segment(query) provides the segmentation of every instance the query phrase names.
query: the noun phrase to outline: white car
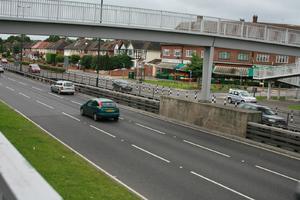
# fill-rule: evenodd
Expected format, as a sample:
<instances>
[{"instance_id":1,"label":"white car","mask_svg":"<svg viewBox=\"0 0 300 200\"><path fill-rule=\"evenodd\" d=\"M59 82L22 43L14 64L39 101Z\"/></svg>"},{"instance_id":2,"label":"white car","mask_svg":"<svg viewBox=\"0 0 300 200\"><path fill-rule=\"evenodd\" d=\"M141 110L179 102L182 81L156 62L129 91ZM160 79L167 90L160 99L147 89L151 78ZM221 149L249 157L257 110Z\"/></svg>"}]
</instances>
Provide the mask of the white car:
<instances>
[{"instance_id":1,"label":"white car","mask_svg":"<svg viewBox=\"0 0 300 200\"><path fill-rule=\"evenodd\" d=\"M57 92L59 94L65 93L72 94L72 96L75 92L75 87L73 83L69 81L66 81L60 80L58 81L57 81L53 84L51 86L51 92Z\"/></svg>"},{"instance_id":2,"label":"white car","mask_svg":"<svg viewBox=\"0 0 300 200\"><path fill-rule=\"evenodd\" d=\"M228 95L227 94L227 99L229 103L256 103L257 101L257 99L249 94L248 92L244 90L234 89L230 89Z\"/></svg>"}]
</instances>

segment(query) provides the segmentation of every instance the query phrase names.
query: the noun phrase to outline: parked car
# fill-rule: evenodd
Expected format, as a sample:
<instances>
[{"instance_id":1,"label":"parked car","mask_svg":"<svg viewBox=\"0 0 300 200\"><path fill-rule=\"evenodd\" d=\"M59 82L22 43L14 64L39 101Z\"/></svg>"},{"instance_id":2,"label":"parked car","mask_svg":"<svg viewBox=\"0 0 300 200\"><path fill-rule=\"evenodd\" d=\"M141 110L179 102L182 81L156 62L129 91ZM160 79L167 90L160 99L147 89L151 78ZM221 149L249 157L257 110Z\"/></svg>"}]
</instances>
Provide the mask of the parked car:
<instances>
[{"instance_id":1,"label":"parked car","mask_svg":"<svg viewBox=\"0 0 300 200\"><path fill-rule=\"evenodd\" d=\"M113 80L112 87L113 85L113 90L127 92L131 92L133 88L131 87L129 82L125 80Z\"/></svg>"},{"instance_id":2,"label":"parked car","mask_svg":"<svg viewBox=\"0 0 300 200\"><path fill-rule=\"evenodd\" d=\"M8 64L8 62L6 58L2 58L1 61L2 64Z\"/></svg>"},{"instance_id":3,"label":"parked car","mask_svg":"<svg viewBox=\"0 0 300 200\"><path fill-rule=\"evenodd\" d=\"M3 69L2 65L0 65L0 73L4 73L4 67Z\"/></svg>"},{"instance_id":4,"label":"parked car","mask_svg":"<svg viewBox=\"0 0 300 200\"><path fill-rule=\"evenodd\" d=\"M41 70L38 64L29 64L28 72L29 71L31 73L40 73Z\"/></svg>"},{"instance_id":5,"label":"parked car","mask_svg":"<svg viewBox=\"0 0 300 200\"><path fill-rule=\"evenodd\" d=\"M92 99L88 101L80 107L80 114L92 117L96 122L98 119L107 118L111 118L115 120L116 121L118 121L119 117L119 109L114 101L104 98L95 98L97 99Z\"/></svg>"},{"instance_id":6,"label":"parked car","mask_svg":"<svg viewBox=\"0 0 300 200\"><path fill-rule=\"evenodd\" d=\"M257 111L260 111L262 114L262 123L268 125L282 128L286 128L287 127L287 123L285 119L275 114L269 107L256 104L250 103L244 103L239 106L240 108L245 109Z\"/></svg>"},{"instance_id":7,"label":"parked car","mask_svg":"<svg viewBox=\"0 0 300 200\"><path fill-rule=\"evenodd\" d=\"M227 99L228 103L255 103L257 102L256 98L251 96L248 92L244 90L234 89L230 89L228 95L227 94Z\"/></svg>"},{"instance_id":8,"label":"parked car","mask_svg":"<svg viewBox=\"0 0 300 200\"><path fill-rule=\"evenodd\" d=\"M66 81L60 80L58 81L57 81L53 84L50 86L51 90L51 92L57 92L58 94L67 93L74 95L75 91L75 87L73 83L69 81Z\"/></svg>"}]
</instances>

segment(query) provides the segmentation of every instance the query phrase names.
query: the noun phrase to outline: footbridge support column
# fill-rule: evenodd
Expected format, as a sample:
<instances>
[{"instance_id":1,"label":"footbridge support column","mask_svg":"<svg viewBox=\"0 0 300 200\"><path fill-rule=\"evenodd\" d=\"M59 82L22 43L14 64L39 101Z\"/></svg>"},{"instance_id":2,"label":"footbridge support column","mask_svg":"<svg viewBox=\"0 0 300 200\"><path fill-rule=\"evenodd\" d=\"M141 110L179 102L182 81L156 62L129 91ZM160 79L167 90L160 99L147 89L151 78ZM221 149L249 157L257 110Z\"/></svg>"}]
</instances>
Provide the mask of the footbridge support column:
<instances>
[{"instance_id":1,"label":"footbridge support column","mask_svg":"<svg viewBox=\"0 0 300 200\"><path fill-rule=\"evenodd\" d=\"M202 75L202 85L201 92L200 101L209 101L210 99L211 78L212 74L212 70L214 53L214 47L205 47L204 50L203 66Z\"/></svg>"}]
</instances>

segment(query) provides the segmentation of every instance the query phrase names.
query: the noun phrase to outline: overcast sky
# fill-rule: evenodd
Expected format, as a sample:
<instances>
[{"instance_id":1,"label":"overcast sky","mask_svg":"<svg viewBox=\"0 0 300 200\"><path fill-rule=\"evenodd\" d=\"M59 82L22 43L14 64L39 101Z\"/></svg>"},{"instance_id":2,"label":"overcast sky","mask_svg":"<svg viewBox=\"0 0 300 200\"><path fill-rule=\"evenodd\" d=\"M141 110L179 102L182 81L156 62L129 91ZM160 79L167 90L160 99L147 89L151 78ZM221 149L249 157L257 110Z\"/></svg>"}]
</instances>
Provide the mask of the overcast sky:
<instances>
[{"instance_id":1,"label":"overcast sky","mask_svg":"<svg viewBox=\"0 0 300 200\"><path fill-rule=\"evenodd\" d=\"M282 23L300 25L300 0L179 0L111 0L104 0L104 4L145 8L178 12L187 13L198 15L217 17L236 20L243 19L247 21L252 21L252 17L254 14L258 15L258 21L263 22ZM71 0L74 1L80 1L96 3L100 3L102 0ZM0 35L0 37L8 37L6 36Z\"/></svg>"}]
</instances>

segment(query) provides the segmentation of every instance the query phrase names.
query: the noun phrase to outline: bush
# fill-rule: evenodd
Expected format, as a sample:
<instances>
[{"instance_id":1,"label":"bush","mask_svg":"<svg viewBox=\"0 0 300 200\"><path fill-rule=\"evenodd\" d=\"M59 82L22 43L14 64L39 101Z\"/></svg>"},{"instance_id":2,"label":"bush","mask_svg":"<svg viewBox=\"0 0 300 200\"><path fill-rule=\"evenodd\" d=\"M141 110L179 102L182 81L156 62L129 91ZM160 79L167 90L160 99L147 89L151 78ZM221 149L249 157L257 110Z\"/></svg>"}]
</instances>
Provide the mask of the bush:
<instances>
[{"instance_id":1,"label":"bush","mask_svg":"<svg viewBox=\"0 0 300 200\"><path fill-rule=\"evenodd\" d=\"M64 56L62 55L57 55L55 59L55 62L58 63L63 63L64 61Z\"/></svg>"},{"instance_id":2,"label":"bush","mask_svg":"<svg viewBox=\"0 0 300 200\"><path fill-rule=\"evenodd\" d=\"M51 64L55 64L56 62L56 54L51 53L47 53L46 56L46 63Z\"/></svg>"},{"instance_id":3,"label":"bush","mask_svg":"<svg viewBox=\"0 0 300 200\"><path fill-rule=\"evenodd\" d=\"M80 59L80 56L78 55L71 55L70 59L70 63L73 64L77 64Z\"/></svg>"},{"instance_id":4,"label":"bush","mask_svg":"<svg viewBox=\"0 0 300 200\"><path fill-rule=\"evenodd\" d=\"M90 55L84 55L82 58L80 63L83 67L88 69L91 68L93 60L93 57Z\"/></svg>"},{"instance_id":5,"label":"bush","mask_svg":"<svg viewBox=\"0 0 300 200\"><path fill-rule=\"evenodd\" d=\"M59 73L64 73L66 70L64 68L49 66L50 65L39 64L40 68L51 71Z\"/></svg>"}]
</instances>

